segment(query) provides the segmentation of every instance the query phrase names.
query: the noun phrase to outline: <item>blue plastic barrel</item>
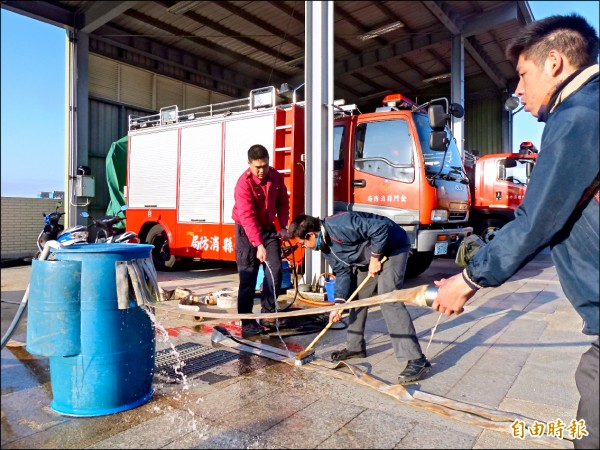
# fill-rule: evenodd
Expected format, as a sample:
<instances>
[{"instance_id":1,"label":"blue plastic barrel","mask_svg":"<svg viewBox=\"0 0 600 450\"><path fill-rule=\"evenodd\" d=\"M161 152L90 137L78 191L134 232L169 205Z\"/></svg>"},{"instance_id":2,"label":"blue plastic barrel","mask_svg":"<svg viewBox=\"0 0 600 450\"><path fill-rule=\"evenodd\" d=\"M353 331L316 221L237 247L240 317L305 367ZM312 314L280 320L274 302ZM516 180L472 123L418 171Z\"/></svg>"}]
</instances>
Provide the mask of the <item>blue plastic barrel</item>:
<instances>
[{"instance_id":1,"label":"blue plastic barrel","mask_svg":"<svg viewBox=\"0 0 600 450\"><path fill-rule=\"evenodd\" d=\"M27 340L26 349L30 354L42 356L71 356L79 354L81 349L80 340L80 305L81 261L55 261L33 260L30 282L30 290L28 299L27 334Z\"/></svg>"},{"instance_id":2,"label":"blue plastic barrel","mask_svg":"<svg viewBox=\"0 0 600 450\"><path fill-rule=\"evenodd\" d=\"M111 414L134 408L148 402L153 394L153 384L155 344L154 326L146 312L132 302L130 309L118 310L117 298L115 262L149 258L152 246L144 244L130 244L101 243L69 246L55 251L56 259L62 261L81 261L81 331L80 335L81 351L79 355L66 357L50 357L50 373L53 396L50 408L61 414L72 416L97 416Z\"/></svg>"},{"instance_id":3,"label":"blue plastic barrel","mask_svg":"<svg viewBox=\"0 0 600 450\"><path fill-rule=\"evenodd\" d=\"M264 278L264 269L262 263L259 267L259 270L257 276L257 280L255 288L255 291L261 291Z\"/></svg>"},{"instance_id":4,"label":"blue plastic barrel","mask_svg":"<svg viewBox=\"0 0 600 450\"><path fill-rule=\"evenodd\" d=\"M281 288L283 289L287 289L292 287L293 286L291 278L291 273L290 266L288 261L283 260L282 263L282 281Z\"/></svg>"},{"instance_id":5,"label":"blue plastic barrel","mask_svg":"<svg viewBox=\"0 0 600 450\"><path fill-rule=\"evenodd\" d=\"M281 289L287 289L293 286L291 279L291 275L289 263L288 261L283 260L281 264L282 264L282 280ZM264 280L265 273L263 263L259 267L255 289L255 291L261 291Z\"/></svg>"},{"instance_id":6,"label":"blue plastic barrel","mask_svg":"<svg viewBox=\"0 0 600 450\"><path fill-rule=\"evenodd\" d=\"M325 285L326 295L327 301L332 302L334 302L335 280L335 278L325 281Z\"/></svg>"}]
</instances>

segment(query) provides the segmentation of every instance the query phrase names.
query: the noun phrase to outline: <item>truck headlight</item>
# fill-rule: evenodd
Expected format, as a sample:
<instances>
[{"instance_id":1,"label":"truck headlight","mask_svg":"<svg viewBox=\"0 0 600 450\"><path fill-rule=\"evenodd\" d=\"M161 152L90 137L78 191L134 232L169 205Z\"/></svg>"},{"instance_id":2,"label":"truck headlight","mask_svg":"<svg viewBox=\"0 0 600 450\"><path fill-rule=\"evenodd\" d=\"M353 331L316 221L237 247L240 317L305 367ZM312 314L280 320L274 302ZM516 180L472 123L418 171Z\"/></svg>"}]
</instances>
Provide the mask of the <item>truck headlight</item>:
<instances>
[{"instance_id":1,"label":"truck headlight","mask_svg":"<svg viewBox=\"0 0 600 450\"><path fill-rule=\"evenodd\" d=\"M447 222L448 220L448 211L444 209L433 209L431 213L431 221L434 222Z\"/></svg>"}]
</instances>

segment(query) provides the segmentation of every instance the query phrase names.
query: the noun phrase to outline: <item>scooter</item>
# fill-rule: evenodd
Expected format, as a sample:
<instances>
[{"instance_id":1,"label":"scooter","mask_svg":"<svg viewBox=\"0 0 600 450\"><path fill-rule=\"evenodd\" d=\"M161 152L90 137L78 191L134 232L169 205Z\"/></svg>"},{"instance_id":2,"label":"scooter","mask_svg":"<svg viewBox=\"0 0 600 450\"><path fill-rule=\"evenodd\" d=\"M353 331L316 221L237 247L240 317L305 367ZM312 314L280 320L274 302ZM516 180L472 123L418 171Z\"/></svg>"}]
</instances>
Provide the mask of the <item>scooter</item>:
<instances>
[{"instance_id":1,"label":"scooter","mask_svg":"<svg viewBox=\"0 0 600 450\"><path fill-rule=\"evenodd\" d=\"M96 219L84 211L81 216L92 219L92 223L88 227L89 234L88 238L88 242L93 243L139 243L140 241L136 233L131 231L123 231L115 227L119 223L125 219L125 217L117 216L106 216ZM121 211L125 211L128 207L125 205L121 207Z\"/></svg>"},{"instance_id":2,"label":"scooter","mask_svg":"<svg viewBox=\"0 0 600 450\"><path fill-rule=\"evenodd\" d=\"M66 213L58 211L58 205L55 211L47 214L43 212L44 220L44 226L37 238L37 243L38 251L35 256L35 260L39 258L47 241L57 241L60 245L65 246L77 243L87 243L88 235L87 227L82 225L78 225L65 230L63 225L59 223L60 218Z\"/></svg>"}]
</instances>

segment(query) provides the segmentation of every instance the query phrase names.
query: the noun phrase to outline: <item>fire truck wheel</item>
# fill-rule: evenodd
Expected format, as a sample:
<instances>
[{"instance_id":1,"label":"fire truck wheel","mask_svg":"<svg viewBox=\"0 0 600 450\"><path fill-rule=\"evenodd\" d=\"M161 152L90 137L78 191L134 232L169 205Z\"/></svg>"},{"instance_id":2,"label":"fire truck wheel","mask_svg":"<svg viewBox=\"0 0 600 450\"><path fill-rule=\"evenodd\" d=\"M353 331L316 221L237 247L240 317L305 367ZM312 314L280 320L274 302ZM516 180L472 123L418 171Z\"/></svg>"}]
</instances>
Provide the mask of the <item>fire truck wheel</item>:
<instances>
[{"instance_id":1,"label":"fire truck wheel","mask_svg":"<svg viewBox=\"0 0 600 450\"><path fill-rule=\"evenodd\" d=\"M153 262L156 269L162 271L168 270L174 267L176 259L170 252L168 237L161 225L156 225L151 228L146 237L145 243L153 245L152 256Z\"/></svg>"},{"instance_id":2,"label":"fire truck wheel","mask_svg":"<svg viewBox=\"0 0 600 450\"><path fill-rule=\"evenodd\" d=\"M480 236L484 242L488 243L493 237L496 231L503 227L507 223L505 220L498 218L490 218L479 221L474 227L474 232Z\"/></svg>"},{"instance_id":3,"label":"fire truck wheel","mask_svg":"<svg viewBox=\"0 0 600 450\"><path fill-rule=\"evenodd\" d=\"M419 275L429 268L433 260L434 254L433 252L411 252L411 253L408 259L407 266L405 273L405 278L411 278L415 277Z\"/></svg>"}]
</instances>

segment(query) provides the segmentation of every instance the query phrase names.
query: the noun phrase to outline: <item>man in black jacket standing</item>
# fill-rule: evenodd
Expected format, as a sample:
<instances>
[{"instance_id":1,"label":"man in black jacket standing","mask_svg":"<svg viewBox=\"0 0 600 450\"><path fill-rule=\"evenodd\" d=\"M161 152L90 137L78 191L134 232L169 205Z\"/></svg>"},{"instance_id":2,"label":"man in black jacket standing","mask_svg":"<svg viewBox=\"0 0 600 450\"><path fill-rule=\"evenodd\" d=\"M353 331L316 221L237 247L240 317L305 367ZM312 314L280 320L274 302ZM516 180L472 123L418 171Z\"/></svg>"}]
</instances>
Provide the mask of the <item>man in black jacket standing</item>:
<instances>
[{"instance_id":1,"label":"man in black jacket standing","mask_svg":"<svg viewBox=\"0 0 600 450\"><path fill-rule=\"evenodd\" d=\"M388 218L374 214L358 212L349 212L335 215L322 220L308 215L301 215L295 218L289 228L289 237L296 237L303 247L313 250L320 250L336 275L335 298L347 299L354 290L370 274L374 276L362 289L356 299L372 297L375 293L383 294L402 288L410 244L407 234L401 227ZM397 380L401 384L408 384L419 380L432 367L422 352L410 315L402 302L380 305L389 332L396 357L400 362L409 360L406 367ZM366 345L364 334L368 308L355 308L350 311L346 348L332 353L331 358L335 361L366 357ZM336 322L342 318L340 312L331 312L330 321ZM381 260L386 255L390 260L382 265Z\"/></svg>"}]
</instances>

